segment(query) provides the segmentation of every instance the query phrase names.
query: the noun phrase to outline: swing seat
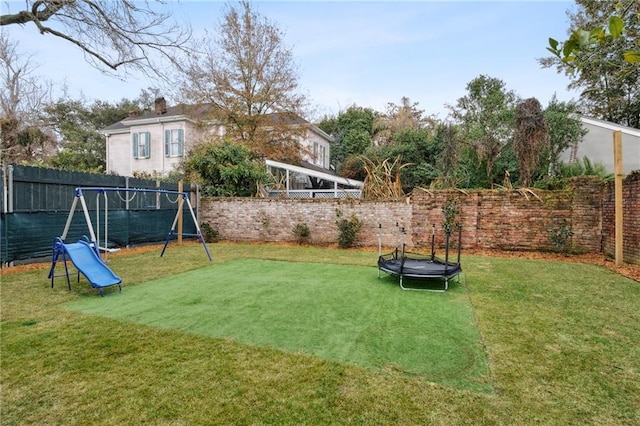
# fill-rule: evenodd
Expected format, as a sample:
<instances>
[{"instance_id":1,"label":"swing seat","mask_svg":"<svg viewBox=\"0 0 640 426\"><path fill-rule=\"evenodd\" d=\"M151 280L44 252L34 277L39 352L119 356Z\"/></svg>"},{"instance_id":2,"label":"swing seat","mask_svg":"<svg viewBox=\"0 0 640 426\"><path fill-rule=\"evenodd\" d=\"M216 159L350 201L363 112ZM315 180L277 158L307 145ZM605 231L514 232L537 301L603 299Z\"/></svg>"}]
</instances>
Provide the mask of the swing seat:
<instances>
[{"instance_id":1,"label":"swing seat","mask_svg":"<svg viewBox=\"0 0 640 426\"><path fill-rule=\"evenodd\" d=\"M102 252L111 253L115 253L120 251L122 249L118 248L114 248L98 247L98 249Z\"/></svg>"}]
</instances>

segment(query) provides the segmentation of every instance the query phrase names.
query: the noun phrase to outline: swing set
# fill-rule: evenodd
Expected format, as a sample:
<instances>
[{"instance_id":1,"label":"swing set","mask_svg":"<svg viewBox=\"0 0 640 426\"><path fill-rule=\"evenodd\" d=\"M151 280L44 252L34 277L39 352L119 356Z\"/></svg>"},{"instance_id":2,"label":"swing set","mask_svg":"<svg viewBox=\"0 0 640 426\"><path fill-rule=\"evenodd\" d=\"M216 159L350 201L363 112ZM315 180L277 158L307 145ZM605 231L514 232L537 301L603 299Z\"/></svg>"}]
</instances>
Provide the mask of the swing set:
<instances>
[{"instance_id":1,"label":"swing set","mask_svg":"<svg viewBox=\"0 0 640 426\"><path fill-rule=\"evenodd\" d=\"M156 204L163 193L171 203L178 204L176 214L160 255L162 257L172 237L197 237L201 242L210 262L212 259L191 204L187 192L156 189L126 188L78 187L75 191L75 196L62 235L54 240L53 247L52 263L49 274L52 289L55 276L66 276L68 288L71 289L67 260L71 260L78 272L78 281L81 272L94 288L98 288L102 296L104 287L117 285L121 289L121 279L115 275L102 259L100 253L105 252L105 260L108 253L120 250L108 248L108 192L115 192L121 200L128 205L138 193L143 195L146 206L147 202L147 195L152 194L156 195ZM79 202L88 228L89 237L85 236L76 243L67 243L66 239ZM196 234L176 232L176 227L181 219L185 202L196 229ZM84 195L85 192L96 192L96 231L95 233ZM100 246L100 197L104 198L104 245ZM56 264L61 258L64 263L65 275L54 275ZM123 198L121 193L132 193L131 197ZM171 200L170 196L175 196L175 200Z\"/></svg>"}]
</instances>

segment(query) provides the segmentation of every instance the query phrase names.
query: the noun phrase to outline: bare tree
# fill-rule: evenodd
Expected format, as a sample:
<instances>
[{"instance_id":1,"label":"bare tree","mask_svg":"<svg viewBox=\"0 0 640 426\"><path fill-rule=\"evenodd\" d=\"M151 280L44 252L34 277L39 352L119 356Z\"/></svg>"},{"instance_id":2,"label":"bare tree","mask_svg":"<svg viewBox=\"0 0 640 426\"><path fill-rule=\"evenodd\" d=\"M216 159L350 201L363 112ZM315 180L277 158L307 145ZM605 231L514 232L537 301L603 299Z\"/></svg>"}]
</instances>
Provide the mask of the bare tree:
<instances>
[{"instance_id":1,"label":"bare tree","mask_svg":"<svg viewBox=\"0 0 640 426\"><path fill-rule=\"evenodd\" d=\"M539 101L535 98L528 98L518 103L515 109L515 128L513 144L515 153L517 157L519 165L519 182L521 186L526 187L531 185L533 176L540 161L542 155L549 144L549 133L546 119Z\"/></svg>"},{"instance_id":2,"label":"bare tree","mask_svg":"<svg viewBox=\"0 0 640 426\"><path fill-rule=\"evenodd\" d=\"M237 9L228 3L223 17L213 36L209 37L200 44L204 47L202 54L192 56L185 72L181 91L189 101L214 104L217 117L226 127L227 135L245 144L259 155L275 159L292 160L300 157L300 147L298 139L308 123L300 118L306 105L306 97L298 91L298 73L291 49L284 45L284 34L275 24L251 9L250 2L242 1Z\"/></svg>"},{"instance_id":3,"label":"bare tree","mask_svg":"<svg viewBox=\"0 0 640 426\"><path fill-rule=\"evenodd\" d=\"M4 33L0 32L0 148L3 162L34 161L41 161L51 154L55 147L55 141L50 132L45 131L40 120L40 113L47 102L51 100L51 93L52 83L42 79L34 73L37 67L30 56L21 56L18 50L18 44L9 40Z\"/></svg>"},{"instance_id":4,"label":"bare tree","mask_svg":"<svg viewBox=\"0 0 640 426\"><path fill-rule=\"evenodd\" d=\"M97 68L106 71L115 71L124 66L133 67L148 74L156 74L163 75L162 68L155 65L154 58L159 57L174 62L175 49L187 51L187 44L191 37L191 27L170 22L171 14L154 11L149 1L119 0L26 0L24 10L0 15L0 26L32 24L41 34L55 36L74 44L83 51L88 62ZM157 2L161 7L163 2Z\"/></svg>"}]
</instances>

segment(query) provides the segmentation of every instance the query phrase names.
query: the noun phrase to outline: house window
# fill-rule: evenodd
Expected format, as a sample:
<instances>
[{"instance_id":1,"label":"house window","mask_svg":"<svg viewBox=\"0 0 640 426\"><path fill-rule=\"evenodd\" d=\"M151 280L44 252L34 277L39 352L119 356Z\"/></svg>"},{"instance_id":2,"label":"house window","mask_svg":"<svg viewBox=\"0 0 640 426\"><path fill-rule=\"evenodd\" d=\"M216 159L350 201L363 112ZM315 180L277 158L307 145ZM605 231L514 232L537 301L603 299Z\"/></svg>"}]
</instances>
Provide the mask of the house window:
<instances>
[{"instance_id":1,"label":"house window","mask_svg":"<svg viewBox=\"0 0 640 426\"><path fill-rule=\"evenodd\" d=\"M174 157L183 156L183 144L184 134L183 129L174 129L170 130L165 130L165 157Z\"/></svg>"},{"instance_id":2,"label":"house window","mask_svg":"<svg viewBox=\"0 0 640 426\"><path fill-rule=\"evenodd\" d=\"M313 150L314 158L314 164L320 165L325 168L326 154L326 147L316 142L314 142Z\"/></svg>"},{"instance_id":3,"label":"house window","mask_svg":"<svg viewBox=\"0 0 640 426\"><path fill-rule=\"evenodd\" d=\"M150 158L150 132L139 132L132 134L133 157L137 159Z\"/></svg>"}]
</instances>

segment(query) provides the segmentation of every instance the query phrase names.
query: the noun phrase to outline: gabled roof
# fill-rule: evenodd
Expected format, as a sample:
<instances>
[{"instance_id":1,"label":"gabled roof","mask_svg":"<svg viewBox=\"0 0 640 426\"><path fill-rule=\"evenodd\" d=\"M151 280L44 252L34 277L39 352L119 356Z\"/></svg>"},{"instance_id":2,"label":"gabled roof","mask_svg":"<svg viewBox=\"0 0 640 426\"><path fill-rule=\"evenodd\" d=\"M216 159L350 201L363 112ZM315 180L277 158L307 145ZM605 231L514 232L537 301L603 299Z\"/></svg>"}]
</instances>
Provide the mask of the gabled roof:
<instances>
[{"instance_id":1,"label":"gabled roof","mask_svg":"<svg viewBox=\"0 0 640 426\"><path fill-rule=\"evenodd\" d=\"M163 123L179 121L189 121L193 122L202 121L214 121L217 107L211 103L187 105L189 104L179 104L172 107L168 107L162 112L151 111L139 116L132 117L128 117L105 128L98 131L103 134L126 132L132 126L159 123ZM284 123L293 126L308 126L311 131L332 142L334 138L306 120L296 114L290 113L271 113L265 115L273 126Z\"/></svg>"},{"instance_id":2,"label":"gabled roof","mask_svg":"<svg viewBox=\"0 0 640 426\"><path fill-rule=\"evenodd\" d=\"M624 134L630 135L631 136L640 137L640 129L630 127L607 121L590 117L580 116L579 118L582 123L606 129L613 131L620 131Z\"/></svg>"},{"instance_id":3,"label":"gabled roof","mask_svg":"<svg viewBox=\"0 0 640 426\"><path fill-rule=\"evenodd\" d=\"M192 105L180 104L175 106L166 108L165 112L159 113L151 111L139 116L128 117L105 128L100 130L100 133L116 133L119 131L127 131L131 126L166 122L183 121L212 120L213 116L214 108L213 104L204 104Z\"/></svg>"}]
</instances>

